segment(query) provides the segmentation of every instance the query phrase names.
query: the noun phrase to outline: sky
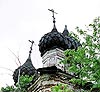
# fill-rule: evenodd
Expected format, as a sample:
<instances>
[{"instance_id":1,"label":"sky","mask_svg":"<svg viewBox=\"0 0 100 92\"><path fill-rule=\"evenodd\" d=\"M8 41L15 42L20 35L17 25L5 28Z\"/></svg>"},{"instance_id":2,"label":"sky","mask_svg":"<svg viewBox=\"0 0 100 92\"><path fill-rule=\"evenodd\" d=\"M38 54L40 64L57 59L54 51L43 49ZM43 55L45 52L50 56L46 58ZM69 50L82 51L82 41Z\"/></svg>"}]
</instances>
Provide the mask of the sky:
<instances>
[{"instance_id":1,"label":"sky","mask_svg":"<svg viewBox=\"0 0 100 92\"><path fill-rule=\"evenodd\" d=\"M18 67L19 64L16 57L14 55L18 56L22 64L25 62L28 57L28 53L30 49L30 45L32 45L27 41L30 40L34 40L35 44L33 45L32 58L32 62L35 67L38 68L42 67L42 60L40 56L40 53L38 49L38 45L39 41L43 35L51 31L53 27L52 18L52 13L47 9L54 9L58 14L55 15L56 19L56 25L57 29L59 32L63 32L65 24L66 26L67 24L69 32L71 31L75 32L75 27L78 26L83 29L85 25L87 25L92 22L92 20L96 17L100 15L100 0L0 0L0 87L8 85L13 85L12 75L14 70ZM17 61L18 65L16 63Z\"/></svg>"}]
</instances>

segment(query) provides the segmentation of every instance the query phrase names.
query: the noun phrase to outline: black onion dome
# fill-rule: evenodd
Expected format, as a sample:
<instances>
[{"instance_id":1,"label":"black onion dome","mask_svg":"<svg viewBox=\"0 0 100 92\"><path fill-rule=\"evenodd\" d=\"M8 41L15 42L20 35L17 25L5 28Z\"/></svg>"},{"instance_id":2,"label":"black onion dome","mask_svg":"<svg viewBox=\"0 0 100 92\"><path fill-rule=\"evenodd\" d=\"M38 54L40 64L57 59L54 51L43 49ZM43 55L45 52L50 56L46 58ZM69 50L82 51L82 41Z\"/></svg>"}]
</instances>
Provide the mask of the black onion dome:
<instances>
[{"instance_id":1,"label":"black onion dome","mask_svg":"<svg viewBox=\"0 0 100 92\"><path fill-rule=\"evenodd\" d=\"M41 53L41 56L43 56L43 53L44 55L47 51L57 48L59 48L63 50L65 49L65 45L64 36L60 33L58 32L55 26L54 27L51 32L48 33L43 36L39 42L39 49Z\"/></svg>"},{"instance_id":2,"label":"black onion dome","mask_svg":"<svg viewBox=\"0 0 100 92\"><path fill-rule=\"evenodd\" d=\"M19 69L20 71L20 75L29 75L30 76L36 74L36 70L32 63L31 58L28 58L24 64L16 69L14 72L13 77L15 83L15 85L18 81Z\"/></svg>"},{"instance_id":3,"label":"black onion dome","mask_svg":"<svg viewBox=\"0 0 100 92\"><path fill-rule=\"evenodd\" d=\"M69 31L68 33L67 25L65 25L65 29L64 29L63 33L62 33L65 38L66 47L64 48L69 49L76 49L80 46L82 45L72 37L70 36L69 35Z\"/></svg>"},{"instance_id":4,"label":"black onion dome","mask_svg":"<svg viewBox=\"0 0 100 92\"><path fill-rule=\"evenodd\" d=\"M69 33L67 29L67 27L65 24L65 28L63 32L64 33L59 33L56 28L55 25L51 32L48 33L43 36L39 42L39 49L41 53L41 57L42 56L48 51L53 49L58 48L62 50L71 49L78 49L76 48L80 45L79 44L74 38L69 36Z\"/></svg>"}]
</instances>

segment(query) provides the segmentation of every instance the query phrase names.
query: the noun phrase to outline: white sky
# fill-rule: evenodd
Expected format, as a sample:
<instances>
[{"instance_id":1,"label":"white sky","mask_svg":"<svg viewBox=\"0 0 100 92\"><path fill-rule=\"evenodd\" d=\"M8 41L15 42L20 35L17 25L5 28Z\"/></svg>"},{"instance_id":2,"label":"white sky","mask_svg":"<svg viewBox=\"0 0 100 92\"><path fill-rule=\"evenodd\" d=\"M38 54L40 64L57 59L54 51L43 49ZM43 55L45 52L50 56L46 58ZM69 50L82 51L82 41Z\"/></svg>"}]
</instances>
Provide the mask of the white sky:
<instances>
[{"instance_id":1,"label":"white sky","mask_svg":"<svg viewBox=\"0 0 100 92\"><path fill-rule=\"evenodd\" d=\"M1 67L4 67L10 69L14 71L18 66L16 65L15 61L17 62L16 58L15 57L9 50L9 49L14 52L17 56L19 55L20 60L22 64L25 62L28 56L28 52L30 48L30 42L29 44L28 40L34 40L36 45L33 46L32 60L33 64L36 68L42 67L42 65L39 51L38 50L38 44L41 37L46 33L51 31L52 29L53 24L52 23L52 13L47 10L52 8L59 14L55 15L56 17L56 25L59 32L63 32L64 26L65 25L67 25L69 30L70 31L74 31L76 26L82 27L85 25L90 23L96 17L100 15L100 0L0 0L0 86L5 86L6 84L10 85L14 83L13 82L11 75L13 74L12 72L2 68Z\"/></svg>"}]
</instances>

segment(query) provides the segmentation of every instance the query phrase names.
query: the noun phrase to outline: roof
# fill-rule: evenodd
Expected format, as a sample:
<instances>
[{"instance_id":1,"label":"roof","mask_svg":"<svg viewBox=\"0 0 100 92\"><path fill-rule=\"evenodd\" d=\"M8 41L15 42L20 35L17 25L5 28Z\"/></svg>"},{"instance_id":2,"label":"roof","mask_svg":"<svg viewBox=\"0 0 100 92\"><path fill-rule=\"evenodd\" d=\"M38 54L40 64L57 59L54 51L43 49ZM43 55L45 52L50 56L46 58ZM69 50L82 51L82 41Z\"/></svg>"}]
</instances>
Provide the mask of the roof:
<instances>
[{"instance_id":1,"label":"roof","mask_svg":"<svg viewBox=\"0 0 100 92\"><path fill-rule=\"evenodd\" d=\"M70 49L77 49L78 46L80 46L80 43L76 41L73 37L69 36L69 33L67 29L67 26L65 26L65 28L63 32L63 33L58 32L56 27L54 26L51 32L50 32L46 34L42 37L41 38L39 42L39 51L41 52L41 56L43 56L47 51L58 48L63 50Z\"/></svg>"},{"instance_id":2,"label":"roof","mask_svg":"<svg viewBox=\"0 0 100 92\"><path fill-rule=\"evenodd\" d=\"M26 61L22 66L18 67L17 69L15 69L14 73L13 73L13 79L14 79L15 84L18 82L18 76L20 75L21 76L21 75L28 75L30 76L36 74L36 70L35 67L33 65L31 59L29 57ZM19 71L21 71L19 72ZM19 74L20 73L20 74Z\"/></svg>"}]
</instances>

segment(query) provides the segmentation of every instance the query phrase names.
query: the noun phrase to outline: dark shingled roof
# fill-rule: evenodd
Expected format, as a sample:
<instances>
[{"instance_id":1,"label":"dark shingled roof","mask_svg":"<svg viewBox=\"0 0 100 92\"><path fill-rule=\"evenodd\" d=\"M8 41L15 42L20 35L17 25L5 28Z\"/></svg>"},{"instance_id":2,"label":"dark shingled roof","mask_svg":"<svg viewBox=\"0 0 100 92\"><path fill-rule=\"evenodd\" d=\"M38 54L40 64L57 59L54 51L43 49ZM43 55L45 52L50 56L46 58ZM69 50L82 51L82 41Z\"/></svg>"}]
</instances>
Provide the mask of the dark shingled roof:
<instances>
[{"instance_id":1,"label":"dark shingled roof","mask_svg":"<svg viewBox=\"0 0 100 92\"><path fill-rule=\"evenodd\" d=\"M37 72L35 68L32 63L31 58L28 58L24 64L16 69L14 72L13 77L15 84L18 82L19 68L20 70L20 75L29 75L30 76L36 74Z\"/></svg>"},{"instance_id":2,"label":"dark shingled roof","mask_svg":"<svg viewBox=\"0 0 100 92\"><path fill-rule=\"evenodd\" d=\"M36 75L37 75L37 71L33 65L31 59L32 48L34 41L30 41L29 39L29 42L31 42L31 48L30 46L29 56L25 63L21 66L16 69L15 70L13 74L13 77L15 84L18 82L18 76L21 75L19 76L24 75L29 75L30 76L35 74ZM20 74L19 75L19 73L20 73Z\"/></svg>"},{"instance_id":3,"label":"dark shingled roof","mask_svg":"<svg viewBox=\"0 0 100 92\"><path fill-rule=\"evenodd\" d=\"M43 36L39 42L39 49L41 53L41 56L43 56L47 51L57 48L64 50L69 49L77 49L78 46L80 46L80 43L76 41L73 37L71 37L68 35L69 33L67 29L67 26L65 26L65 28L63 32L64 33L59 33L56 28L55 25L51 32L48 33Z\"/></svg>"}]
</instances>

